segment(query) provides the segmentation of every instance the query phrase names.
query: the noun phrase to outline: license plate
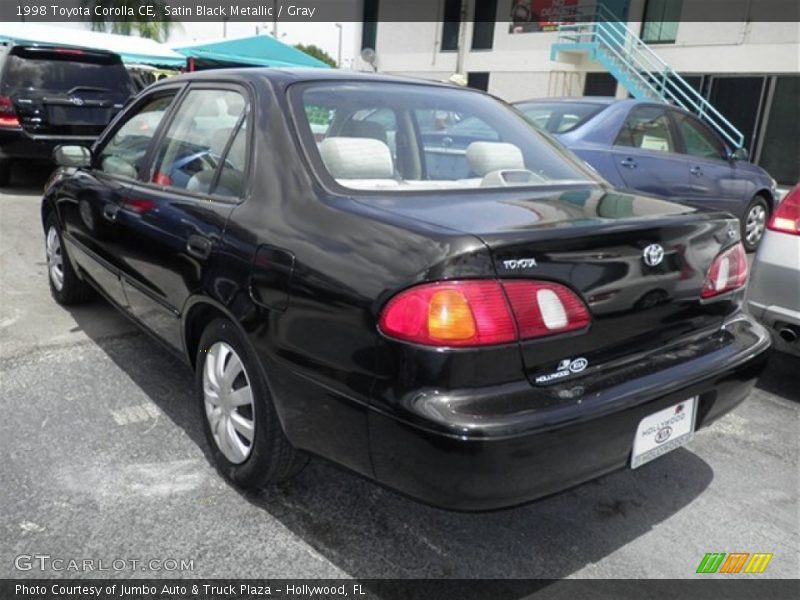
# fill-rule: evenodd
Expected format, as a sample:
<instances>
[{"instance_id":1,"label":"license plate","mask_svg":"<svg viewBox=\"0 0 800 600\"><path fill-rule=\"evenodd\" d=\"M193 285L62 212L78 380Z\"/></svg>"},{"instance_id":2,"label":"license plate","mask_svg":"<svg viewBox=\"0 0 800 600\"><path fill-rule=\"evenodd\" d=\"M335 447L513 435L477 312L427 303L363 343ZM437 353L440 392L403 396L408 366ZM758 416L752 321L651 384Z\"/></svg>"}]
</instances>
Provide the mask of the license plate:
<instances>
[{"instance_id":1,"label":"license plate","mask_svg":"<svg viewBox=\"0 0 800 600\"><path fill-rule=\"evenodd\" d=\"M639 423L634 441L631 463L631 468L636 468L671 451L689 442L694 434L697 397L693 397L646 417Z\"/></svg>"},{"instance_id":2,"label":"license plate","mask_svg":"<svg viewBox=\"0 0 800 600\"><path fill-rule=\"evenodd\" d=\"M100 107L50 106L48 115L50 123L55 124L96 125L104 125L108 123L109 119L108 110Z\"/></svg>"}]
</instances>

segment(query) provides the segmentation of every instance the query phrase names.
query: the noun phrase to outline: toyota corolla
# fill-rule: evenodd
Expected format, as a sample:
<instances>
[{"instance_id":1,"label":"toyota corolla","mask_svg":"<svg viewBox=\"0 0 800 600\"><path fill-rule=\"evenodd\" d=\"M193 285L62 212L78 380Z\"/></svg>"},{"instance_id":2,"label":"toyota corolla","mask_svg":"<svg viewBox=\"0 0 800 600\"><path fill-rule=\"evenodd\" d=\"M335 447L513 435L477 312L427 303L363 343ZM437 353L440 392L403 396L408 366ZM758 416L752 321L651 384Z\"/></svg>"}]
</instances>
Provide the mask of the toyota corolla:
<instances>
[{"instance_id":1,"label":"toyota corolla","mask_svg":"<svg viewBox=\"0 0 800 600\"><path fill-rule=\"evenodd\" d=\"M241 487L258 488L289 478L315 454L426 502L457 509L489 509L525 502L624 467L637 468L690 440L695 433L746 399L765 361L770 336L741 309L748 270L737 221L728 214L617 191L556 143L534 129L519 113L484 93L445 85L384 76L328 71L251 69L192 74L161 82L145 90L111 125L92 148L65 146L55 151L60 167L47 185L42 210L51 292L61 305L85 301L97 291L195 369L195 401L219 472ZM436 142L447 122L472 122L489 136L463 147Z\"/></svg>"}]
</instances>

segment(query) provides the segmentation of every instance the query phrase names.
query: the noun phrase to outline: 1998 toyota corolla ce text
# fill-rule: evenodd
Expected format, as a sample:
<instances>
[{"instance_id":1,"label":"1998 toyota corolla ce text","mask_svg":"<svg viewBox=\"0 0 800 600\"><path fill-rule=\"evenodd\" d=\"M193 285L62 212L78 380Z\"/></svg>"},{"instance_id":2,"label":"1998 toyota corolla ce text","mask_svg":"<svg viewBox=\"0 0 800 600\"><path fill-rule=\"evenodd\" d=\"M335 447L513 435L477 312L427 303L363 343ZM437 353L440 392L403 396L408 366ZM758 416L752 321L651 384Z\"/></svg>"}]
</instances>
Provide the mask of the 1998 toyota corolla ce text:
<instances>
[{"instance_id":1,"label":"1998 toyota corolla ce text","mask_svg":"<svg viewBox=\"0 0 800 600\"><path fill-rule=\"evenodd\" d=\"M740 309L748 272L737 221L731 215L616 191L569 152L530 126L518 112L482 92L397 78L330 71L276 71L252 69L202 73L178 77L149 87L114 121L91 149L64 145L55 151L60 166L47 185L42 211L52 294L62 305L86 300L95 289L195 368L197 402L219 471L239 486L256 488L290 477L314 453L426 502L458 509L495 509L543 496L625 466L637 467L690 439L693 433L744 401L764 364L769 335ZM479 124L491 138L461 146L440 133L467 118Z\"/></svg>"}]
</instances>

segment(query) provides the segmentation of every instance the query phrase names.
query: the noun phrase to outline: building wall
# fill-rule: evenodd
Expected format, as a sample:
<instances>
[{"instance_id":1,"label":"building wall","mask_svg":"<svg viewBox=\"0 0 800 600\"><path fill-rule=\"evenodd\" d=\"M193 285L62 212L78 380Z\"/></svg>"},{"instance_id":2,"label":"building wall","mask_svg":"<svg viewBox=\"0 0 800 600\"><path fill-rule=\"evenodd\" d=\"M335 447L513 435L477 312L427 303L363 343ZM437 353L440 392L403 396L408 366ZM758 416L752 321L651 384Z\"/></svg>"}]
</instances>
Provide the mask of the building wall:
<instances>
[{"instance_id":1,"label":"building wall","mask_svg":"<svg viewBox=\"0 0 800 600\"><path fill-rule=\"evenodd\" d=\"M675 43L650 45L677 72L688 74L756 73L761 74L800 73L800 29L796 23L736 22L684 22L679 25ZM462 73L477 71L490 73L489 91L510 101L535 96L565 95L560 81L569 73L602 72L602 66L584 57L573 57L573 62L567 62L569 56L552 62L550 50L558 35L554 32L521 33L510 34L507 20L511 0L499 0L498 5L498 21L495 25L492 50L470 51L473 23L461 23L467 50L463 54ZM442 14L444 0L431 0L427 9L432 21L411 23L381 22L378 26L377 47L378 69L383 72L402 74L414 73L426 78L445 80L457 71L458 52L440 52L442 23L435 21ZM635 32L640 32L645 0L631 0L628 26ZM751 0L727 0L732 14L741 12L743 16ZM467 16L473 14L475 0L465 0Z\"/></svg>"}]
</instances>

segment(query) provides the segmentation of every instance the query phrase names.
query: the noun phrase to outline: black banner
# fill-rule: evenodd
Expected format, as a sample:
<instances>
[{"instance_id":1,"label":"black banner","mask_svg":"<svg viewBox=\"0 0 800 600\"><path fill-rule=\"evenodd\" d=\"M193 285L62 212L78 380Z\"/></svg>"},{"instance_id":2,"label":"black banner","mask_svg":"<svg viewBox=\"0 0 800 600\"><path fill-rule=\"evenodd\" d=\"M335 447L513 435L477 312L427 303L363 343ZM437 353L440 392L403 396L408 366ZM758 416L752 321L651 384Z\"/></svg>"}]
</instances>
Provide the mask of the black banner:
<instances>
[{"instance_id":1,"label":"black banner","mask_svg":"<svg viewBox=\"0 0 800 600\"><path fill-rule=\"evenodd\" d=\"M800 581L729 577L707 578L701 575L694 579L668 580L418 580L369 579L359 580L173 580L118 579L114 580L0 580L0 599L5 600L282 600L323 600L347 598L353 600L520 600L528 598L539 600L576 600L586 598L597 600L677 600L750 600L766 598L770 600L796 600L800 595Z\"/></svg>"},{"instance_id":2,"label":"black banner","mask_svg":"<svg viewBox=\"0 0 800 600\"><path fill-rule=\"evenodd\" d=\"M48 22L169 20L173 21L290 22L393 22L444 21L443 3L429 0L140 0L133 1L83 0L3 0L0 4L0 21ZM800 21L800 2L795 0L666 0L676 4L671 14L679 14L681 22L755 22ZM470 9L461 11L460 20L500 22L511 22L515 9L535 7L543 0L497 0L494 15L491 11ZM547 0L551 5L546 16L549 21L557 20L560 6L570 11L597 12L597 5L611 0ZM637 20L636 15L628 14L627 19Z\"/></svg>"}]
</instances>

